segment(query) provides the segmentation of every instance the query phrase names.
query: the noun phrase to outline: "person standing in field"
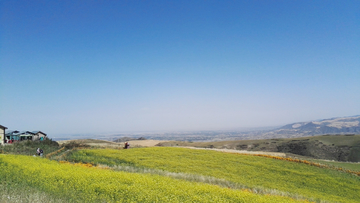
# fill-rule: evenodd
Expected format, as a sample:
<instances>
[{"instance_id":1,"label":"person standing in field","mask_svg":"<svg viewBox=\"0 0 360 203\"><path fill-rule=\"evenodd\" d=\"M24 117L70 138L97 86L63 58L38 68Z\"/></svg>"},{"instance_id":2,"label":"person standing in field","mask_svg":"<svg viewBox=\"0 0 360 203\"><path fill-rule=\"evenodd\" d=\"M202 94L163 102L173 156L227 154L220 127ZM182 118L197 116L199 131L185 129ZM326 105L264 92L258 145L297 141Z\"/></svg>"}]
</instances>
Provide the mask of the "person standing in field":
<instances>
[{"instance_id":1,"label":"person standing in field","mask_svg":"<svg viewBox=\"0 0 360 203\"><path fill-rule=\"evenodd\" d=\"M128 142L125 142L124 149L128 149L130 145Z\"/></svg>"},{"instance_id":2,"label":"person standing in field","mask_svg":"<svg viewBox=\"0 0 360 203\"><path fill-rule=\"evenodd\" d=\"M37 148L37 155L39 156L43 156L43 150L39 148Z\"/></svg>"}]
</instances>

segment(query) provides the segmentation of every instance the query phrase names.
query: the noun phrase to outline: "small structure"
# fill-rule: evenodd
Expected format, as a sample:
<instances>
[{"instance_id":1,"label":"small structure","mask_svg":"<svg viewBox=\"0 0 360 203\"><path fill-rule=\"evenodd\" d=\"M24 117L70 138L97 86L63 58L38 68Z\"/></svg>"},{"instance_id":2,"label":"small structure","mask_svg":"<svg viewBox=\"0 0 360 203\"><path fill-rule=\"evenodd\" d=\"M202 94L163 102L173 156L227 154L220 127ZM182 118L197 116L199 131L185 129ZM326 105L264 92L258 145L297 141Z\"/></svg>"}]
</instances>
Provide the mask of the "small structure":
<instances>
[{"instance_id":1,"label":"small structure","mask_svg":"<svg viewBox=\"0 0 360 203\"><path fill-rule=\"evenodd\" d=\"M46 139L47 135L48 134L46 134L41 131L32 131L33 135L34 133L33 140L42 140Z\"/></svg>"},{"instance_id":2,"label":"small structure","mask_svg":"<svg viewBox=\"0 0 360 203\"><path fill-rule=\"evenodd\" d=\"M7 127L0 125L0 144L3 145L5 140L5 131L7 128Z\"/></svg>"},{"instance_id":3,"label":"small structure","mask_svg":"<svg viewBox=\"0 0 360 203\"><path fill-rule=\"evenodd\" d=\"M20 141L25 140L33 140L34 135L35 134L29 131L21 131L19 137L20 135Z\"/></svg>"}]
</instances>

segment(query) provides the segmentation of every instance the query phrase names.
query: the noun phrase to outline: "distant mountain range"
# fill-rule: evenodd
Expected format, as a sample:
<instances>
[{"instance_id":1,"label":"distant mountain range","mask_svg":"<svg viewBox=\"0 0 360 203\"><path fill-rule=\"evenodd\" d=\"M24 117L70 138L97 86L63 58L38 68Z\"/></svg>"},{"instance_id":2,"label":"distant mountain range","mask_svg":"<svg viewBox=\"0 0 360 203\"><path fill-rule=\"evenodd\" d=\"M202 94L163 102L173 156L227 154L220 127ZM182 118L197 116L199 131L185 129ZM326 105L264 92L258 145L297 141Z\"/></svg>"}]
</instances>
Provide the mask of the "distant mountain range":
<instances>
[{"instance_id":1,"label":"distant mountain range","mask_svg":"<svg viewBox=\"0 0 360 203\"><path fill-rule=\"evenodd\" d=\"M290 135L305 136L319 135L328 134L360 134L360 115L355 116L347 117L340 117L320 120L307 122L300 122L289 124L274 130L268 132L270 133L282 135L286 134Z\"/></svg>"}]
</instances>

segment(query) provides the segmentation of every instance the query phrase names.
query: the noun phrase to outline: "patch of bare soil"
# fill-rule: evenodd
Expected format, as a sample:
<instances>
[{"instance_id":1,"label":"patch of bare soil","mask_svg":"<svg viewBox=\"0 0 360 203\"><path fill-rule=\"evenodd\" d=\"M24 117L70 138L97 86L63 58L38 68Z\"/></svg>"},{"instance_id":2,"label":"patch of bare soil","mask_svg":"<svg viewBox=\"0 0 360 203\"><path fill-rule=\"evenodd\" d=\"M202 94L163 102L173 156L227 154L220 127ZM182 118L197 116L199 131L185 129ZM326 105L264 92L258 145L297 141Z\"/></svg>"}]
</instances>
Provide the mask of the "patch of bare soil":
<instances>
[{"instance_id":1,"label":"patch of bare soil","mask_svg":"<svg viewBox=\"0 0 360 203\"><path fill-rule=\"evenodd\" d=\"M164 140L131 140L133 141L129 141L130 145L131 148L131 146L135 146L150 147L155 146L160 143L163 142L167 142Z\"/></svg>"}]
</instances>

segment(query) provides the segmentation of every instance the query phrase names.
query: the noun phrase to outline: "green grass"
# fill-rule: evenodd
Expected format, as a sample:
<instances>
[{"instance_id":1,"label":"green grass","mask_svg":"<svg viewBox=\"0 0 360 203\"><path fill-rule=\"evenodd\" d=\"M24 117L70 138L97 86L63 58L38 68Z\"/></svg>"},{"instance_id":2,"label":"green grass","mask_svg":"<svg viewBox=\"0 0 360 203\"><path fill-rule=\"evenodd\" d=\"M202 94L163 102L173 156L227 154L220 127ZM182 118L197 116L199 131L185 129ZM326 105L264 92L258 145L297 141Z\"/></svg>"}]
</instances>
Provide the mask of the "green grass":
<instances>
[{"instance_id":1,"label":"green grass","mask_svg":"<svg viewBox=\"0 0 360 203\"><path fill-rule=\"evenodd\" d=\"M327 165L331 167L341 168L350 170L355 171L360 171L360 163L347 162L329 161L314 159L306 159L308 160L317 163L319 163Z\"/></svg>"},{"instance_id":2,"label":"green grass","mask_svg":"<svg viewBox=\"0 0 360 203\"><path fill-rule=\"evenodd\" d=\"M317 200L324 200L342 202L359 202L360 196L360 177L329 169L319 168L303 164L260 157L236 154L232 154L203 150L197 150L178 148L167 148L146 148L126 150L82 150L74 152L69 155L68 160L77 162L82 161L97 164L117 165L156 169L170 172L194 174L222 179L250 187L259 187L287 192L300 195Z\"/></svg>"}]
</instances>

